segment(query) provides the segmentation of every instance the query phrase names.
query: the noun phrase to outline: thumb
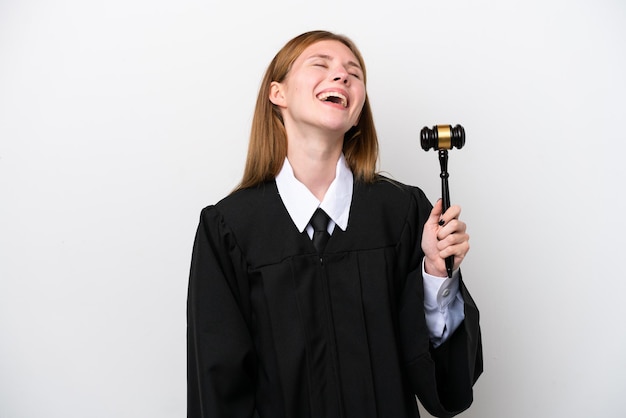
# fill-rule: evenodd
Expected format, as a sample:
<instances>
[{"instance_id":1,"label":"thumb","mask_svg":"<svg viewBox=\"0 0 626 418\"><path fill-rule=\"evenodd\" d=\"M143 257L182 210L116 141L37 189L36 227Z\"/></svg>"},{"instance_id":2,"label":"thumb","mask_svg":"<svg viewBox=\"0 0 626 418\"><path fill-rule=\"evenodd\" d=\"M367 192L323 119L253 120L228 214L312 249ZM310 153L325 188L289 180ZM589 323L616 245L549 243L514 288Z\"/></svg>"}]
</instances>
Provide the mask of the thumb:
<instances>
[{"instance_id":1,"label":"thumb","mask_svg":"<svg viewBox=\"0 0 626 418\"><path fill-rule=\"evenodd\" d=\"M430 216L428 222L432 223L439 224L442 214L443 204L442 199L438 199L431 211Z\"/></svg>"}]
</instances>

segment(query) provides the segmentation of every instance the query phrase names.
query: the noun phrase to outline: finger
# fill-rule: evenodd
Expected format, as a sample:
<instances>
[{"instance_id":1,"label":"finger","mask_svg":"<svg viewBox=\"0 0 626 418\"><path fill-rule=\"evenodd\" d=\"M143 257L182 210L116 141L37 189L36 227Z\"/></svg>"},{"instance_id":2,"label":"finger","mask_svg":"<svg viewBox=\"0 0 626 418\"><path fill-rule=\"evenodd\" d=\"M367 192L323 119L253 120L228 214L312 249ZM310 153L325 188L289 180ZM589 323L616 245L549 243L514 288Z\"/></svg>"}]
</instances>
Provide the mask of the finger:
<instances>
[{"instance_id":1,"label":"finger","mask_svg":"<svg viewBox=\"0 0 626 418\"><path fill-rule=\"evenodd\" d=\"M459 245L463 245L469 241L469 235L466 233L455 233L449 235L442 240L437 241L437 250L442 251L448 247L451 247Z\"/></svg>"},{"instance_id":2,"label":"finger","mask_svg":"<svg viewBox=\"0 0 626 418\"><path fill-rule=\"evenodd\" d=\"M457 219L460 215L461 211L461 207L458 205L451 205L441 216L440 221L440 225L444 225L451 221L453 219Z\"/></svg>"},{"instance_id":3,"label":"finger","mask_svg":"<svg viewBox=\"0 0 626 418\"><path fill-rule=\"evenodd\" d=\"M449 236L456 234L462 234L466 233L466 229L467 227L465 223L457 219L453 219L438 230L437 235L437 239L441 241L446 239Z\"/></svg>"},{"instance_id":4,"label":"finger","mask_svg":"<svg viewBox=\"0 0 626 418\"><path fill-rule=\"evenodd\" d=\"M456 269L465 258L465 257L469 251L470 246L468 241L460 242L462 243L447 246L441 249L439 253L439 257L444 260L452 255L454 258L454 264Z\"/></svg>"}]
</instances>

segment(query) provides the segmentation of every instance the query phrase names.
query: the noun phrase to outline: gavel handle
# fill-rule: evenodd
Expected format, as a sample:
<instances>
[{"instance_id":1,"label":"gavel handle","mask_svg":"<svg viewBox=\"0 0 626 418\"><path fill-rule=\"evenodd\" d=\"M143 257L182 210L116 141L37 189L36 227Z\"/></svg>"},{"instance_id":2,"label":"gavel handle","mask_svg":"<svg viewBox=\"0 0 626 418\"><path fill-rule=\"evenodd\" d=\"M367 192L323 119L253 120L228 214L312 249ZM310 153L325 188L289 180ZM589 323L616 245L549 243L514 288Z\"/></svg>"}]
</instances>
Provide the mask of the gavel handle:
<instances>
[{"instance_id":1,"label":"gavel handle","mask_svg":"<svg viewBox=\"0 0 626 418\"><path fill-rule=\"evenodd\" d=\"M449 175L447 169L448 151L445 149L439 149L439 158L441 170L440 178L441 176L442 196L442 214L445 213L450 206L450 197L448 183L448 179ZM448 256L445 260L447 275L450 279L452 276L453 269L454 263L454 256Z\"/></svg>"}]
</instances>

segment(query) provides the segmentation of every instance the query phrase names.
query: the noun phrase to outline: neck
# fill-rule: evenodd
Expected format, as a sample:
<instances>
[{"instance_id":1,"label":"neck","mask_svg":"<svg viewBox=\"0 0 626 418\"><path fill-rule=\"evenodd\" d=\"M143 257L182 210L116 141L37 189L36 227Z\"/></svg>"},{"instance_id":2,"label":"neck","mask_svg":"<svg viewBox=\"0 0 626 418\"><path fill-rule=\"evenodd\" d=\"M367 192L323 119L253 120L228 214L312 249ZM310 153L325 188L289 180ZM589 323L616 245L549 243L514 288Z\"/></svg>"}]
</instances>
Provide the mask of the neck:
<instances>
[{"instance_id":1,"label":"neck","mask_svg":"<svg viewBox=\"0 0 626 418\"><path fill-rule=\"evenodd\" d=\"M342 151L342 139L333 141L326 139L313 139L309 138L305 141L288 140L288 158L293 170L295 177L309 189L318 200L322 201L330 185L334 180L336 173L336 167Z\"/></svg>"}]
</instances>

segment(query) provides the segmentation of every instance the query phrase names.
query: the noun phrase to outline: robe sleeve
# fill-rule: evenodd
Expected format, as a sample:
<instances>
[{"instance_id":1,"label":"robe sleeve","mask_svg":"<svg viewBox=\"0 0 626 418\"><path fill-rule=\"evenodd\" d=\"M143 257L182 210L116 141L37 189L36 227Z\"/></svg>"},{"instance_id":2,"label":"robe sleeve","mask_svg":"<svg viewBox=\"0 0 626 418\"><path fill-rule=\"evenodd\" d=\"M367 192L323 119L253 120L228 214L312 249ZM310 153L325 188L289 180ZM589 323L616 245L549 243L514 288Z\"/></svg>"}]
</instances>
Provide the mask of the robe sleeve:
<instances>
[{"instance_id":1,"label":"robe sleeve","mask_svg":"<svg viewBox=\"0 0 626 418\"><path fill-rule=\"evenodd\" d=\"M256 359L252 341L245 317L247 308L242 301L247 299L241 296L246 292L245 263L233 236L214 207L207 207L202 212L194 243L190 273L187 307L187 348L188 418L229 417L251 418L254 413Z\"/></svg>"},{"instance_id":2,"label":"robe sleeve","mask_svg":"<svg viewBox=\"0 0 626 418\"><path fill-rule=\"evenodd\" d=\"M473 385L483 371L481 338L479 323L479 313L475 303L465 286L462 277L460 281L460 290L464 300L465 319L453 334L441 345L435 349L429 341L424 312L423 280L420 269L414 268L407 276L400 303L399 319L402 351L407 379L412 390L417 396L424 407L431 415L438 417L452 417L467 409L473 401ZM416 200L418 207L417 225L412 229L416 233L411 238L413 245L419 248L413 256L412 266L420 262L423 257L420 246L422 229L431 207L423 194L419 193Z\"/></svg>"},{"instance_id":3,"label":"robe sleeve","mask_svg":"<svg viewBox=\"0 0 626 418\"><path fill-rule=\"evenodd\" d=\"M466 317L461 325L449 339L437 348L429 347L429 351L415 360L408 366L411 385L425 409L432 415L438 417L452 417L469 408L473 401L473 385L482 372L482 349L480 331L478 324L478 311L466 288L462 285L462 292L465 299L465 313Z\"/></svg>"}]
</instances>

